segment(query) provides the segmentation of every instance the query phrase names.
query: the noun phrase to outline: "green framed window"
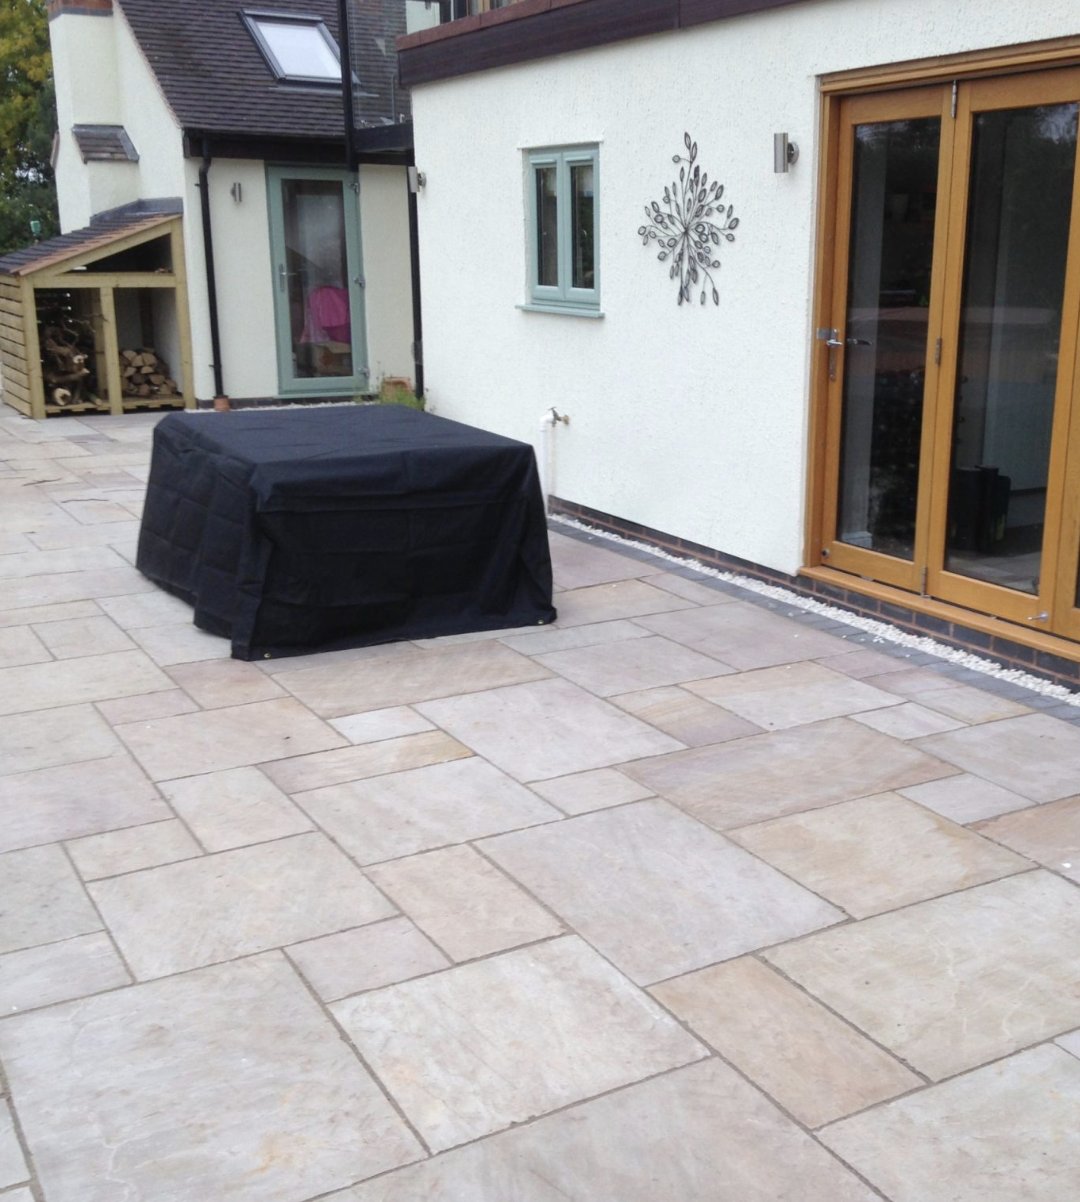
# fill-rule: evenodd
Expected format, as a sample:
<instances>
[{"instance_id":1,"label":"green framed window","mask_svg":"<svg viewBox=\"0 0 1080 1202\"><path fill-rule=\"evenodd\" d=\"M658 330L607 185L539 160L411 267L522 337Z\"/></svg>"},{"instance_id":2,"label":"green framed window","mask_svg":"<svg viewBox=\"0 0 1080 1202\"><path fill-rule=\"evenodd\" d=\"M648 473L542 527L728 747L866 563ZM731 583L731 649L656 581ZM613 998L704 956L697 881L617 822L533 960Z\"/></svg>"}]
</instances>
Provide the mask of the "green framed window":
<instances>
[{"instance_id":1,"label":"green framed window","mask_svg":"<svg viewBox=\"0 0 1080 1202\"><path fill-rule=\"evenodd\" d=\"M528 151L526 161L526 200L528 216L528 306L586 312L599 310L598 207L599 157L596 145Z\"/></svg>"}]
</instances>

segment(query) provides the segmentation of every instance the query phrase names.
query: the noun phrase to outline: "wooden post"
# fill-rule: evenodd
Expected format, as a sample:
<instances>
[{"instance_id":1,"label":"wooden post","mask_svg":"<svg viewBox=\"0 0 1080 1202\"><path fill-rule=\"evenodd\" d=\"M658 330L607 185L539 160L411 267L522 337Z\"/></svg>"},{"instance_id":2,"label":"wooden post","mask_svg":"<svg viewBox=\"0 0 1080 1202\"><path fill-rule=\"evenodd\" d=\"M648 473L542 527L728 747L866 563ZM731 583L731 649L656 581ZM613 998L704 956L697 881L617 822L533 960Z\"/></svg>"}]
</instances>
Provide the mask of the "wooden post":
<instances>
[{"instance_id":1,"label":"wooden post","mask_svg":"<svg viewBox=\"0 0 1080 1202\"><path fill-rule=\"evenodd\" d=\"M170 227L170 244L173 274L175 278L175 304L180 346L180 377L185 407L194 408L196 403L193 373L193 358L185 255L181 221L177 219ZM174 375L178 374L173 364Z\"/></svg>"},{"instance_id":2,"label":"wooden post","mask_svg":"<svg viewBox=\"0 0 1080 1202\"><path fill-rule=\"evenodd\" d=\"M108 399L111 414L118 415L124 413L123 404L120 362L120 349L117 331L114 288L104 286L100 291Z\"/></svg>"},{"instance_id":3,"label":"wooden post","mask_svg":"<svg viewBox=\"0 0 1080 1202\"><path fill-rule=\"evenodd\" d=\"M36 420L42 420L46 417L44 381L42 375L41 351L38 331L36 295L31 276L20 279L24 320L31 409L32 417Z\"/></svg>"}]
</instances>

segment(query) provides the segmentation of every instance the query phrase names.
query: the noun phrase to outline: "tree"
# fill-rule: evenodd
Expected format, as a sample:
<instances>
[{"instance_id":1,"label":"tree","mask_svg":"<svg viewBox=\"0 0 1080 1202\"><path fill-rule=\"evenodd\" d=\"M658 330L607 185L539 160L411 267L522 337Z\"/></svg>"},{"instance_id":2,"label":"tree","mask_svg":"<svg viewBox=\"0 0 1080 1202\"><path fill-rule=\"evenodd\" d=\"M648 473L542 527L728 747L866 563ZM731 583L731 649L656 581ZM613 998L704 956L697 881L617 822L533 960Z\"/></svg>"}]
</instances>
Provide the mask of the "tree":
<instances>
[{"instance_id":1,"label":"tree","mask_svg":"<svg viewBox=\"0 0 1080 1202\"><path fill-rule=\"evenodd\" d=\"M26 245L32 240L31 219L41 222L41 237L51 236L58 228L54 177L50 160L56 116L47 16L44 0L0 0L0 201L0 253Z\"/></svg>"}]
</instances>

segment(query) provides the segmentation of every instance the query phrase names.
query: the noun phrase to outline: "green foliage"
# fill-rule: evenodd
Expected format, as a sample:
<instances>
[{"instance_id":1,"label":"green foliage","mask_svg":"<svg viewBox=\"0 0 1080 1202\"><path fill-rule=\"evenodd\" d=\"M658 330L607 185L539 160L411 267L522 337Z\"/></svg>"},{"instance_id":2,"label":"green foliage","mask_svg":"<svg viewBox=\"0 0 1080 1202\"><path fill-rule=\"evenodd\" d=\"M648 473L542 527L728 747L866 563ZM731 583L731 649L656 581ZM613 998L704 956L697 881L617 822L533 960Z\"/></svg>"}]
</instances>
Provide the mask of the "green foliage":
<instances>
[{"instance_id":1,"label":"green foliage","mask_svg":"<svg viewBox=\"0 0 1080 1202\"><path fill-rule=\"evenodd\" d=\"M58 230L54 180L50 159L56 112L45 0L0 0L0 253L29 244L33 239L29 221L41 221L41 237L49 237Z\"/></svg>"},{"instance_id":2,"label":"green foliage","mask_svg":"<svg viewBox=\"0 0 1080 1202\"><path fill-rule=\"evenodd\" d=\"M394 383L390 384L384 384L378 397L379 404L399 405L418 410L424 410L426 401L421 397L417 397L412 389L403 384Z\"/></svg>"}]
</instances>

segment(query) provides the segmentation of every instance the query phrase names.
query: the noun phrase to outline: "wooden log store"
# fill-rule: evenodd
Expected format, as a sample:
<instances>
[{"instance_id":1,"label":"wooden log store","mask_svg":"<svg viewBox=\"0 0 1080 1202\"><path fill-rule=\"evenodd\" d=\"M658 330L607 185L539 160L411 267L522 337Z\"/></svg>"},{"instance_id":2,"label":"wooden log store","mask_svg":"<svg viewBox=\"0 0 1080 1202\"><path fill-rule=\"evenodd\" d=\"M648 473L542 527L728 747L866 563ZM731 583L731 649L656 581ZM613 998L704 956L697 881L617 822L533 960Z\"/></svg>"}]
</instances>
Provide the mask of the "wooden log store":
<instances>
[{"instance_id":1,"label":"wooden log store","mask_svg":"<svg viewBox=\"0 0 1080 1202\"><path fill-rule=\"evenodd\" d=\"M66 413L102 412L116 414L137 410L194 407L191 341L180 213L118 210L95 219L91 227L59 236L0 257L0 383L4 403L35 419Z\"/></svg>"}]
</instances>

